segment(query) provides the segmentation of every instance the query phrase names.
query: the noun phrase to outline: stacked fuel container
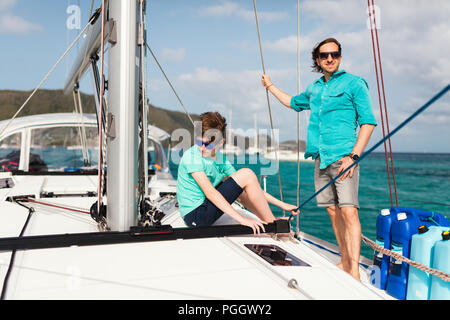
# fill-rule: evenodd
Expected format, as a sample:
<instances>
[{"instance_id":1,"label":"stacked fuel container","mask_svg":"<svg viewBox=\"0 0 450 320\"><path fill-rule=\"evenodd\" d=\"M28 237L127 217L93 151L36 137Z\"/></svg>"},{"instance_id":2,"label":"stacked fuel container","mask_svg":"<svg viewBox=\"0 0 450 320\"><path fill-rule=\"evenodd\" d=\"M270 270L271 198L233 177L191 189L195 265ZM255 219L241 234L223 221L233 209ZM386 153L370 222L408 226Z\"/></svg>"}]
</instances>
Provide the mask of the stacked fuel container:
<instances>
[{"instance_id":1,"label":"stacked fuel container","mask_svg":"<svg viewBox=\"0 0 450 320\"><path fill-rule=\"evenodd\" d=\"M437 240L431 242L431 248L429 238L438 239L437 234L450 229L450 222L442 214L403 207L393 207L389 210L384 208L377 217L376 232L377 244L410 259L432 267L437 264L442 268L435 268L446 273L445 267L449 268L448 261L449 254L443 255L444 249L439 249L437 255L434 249ZM429 276L425 272L426 278L421 272L418 276L416 271L422 271L403 262L375 251L374 256L374 265L378 275L374 284L381 289L386 290L388 294L398 299L431 299L443 295L441 287L449 289L450 283L435 276ZM437 293L431 296L431 282L436 282ZM450 241L440 240L444 244L439 246L445 248L450 245ZM433 231L429 235L423 236L431 230ZM435 264L434 256L437 256Z\"/></svg>"},{"instance_id":2,"label":"stacked fuel container","mask_svg":"<svg viewBox=\"0 0 450 320\"><path fill-rule=\"evenodd\" d=\"M433 226L427 227L423 225L418 228L418 234L413 235L411 245L411 255L410 259L431 268L445 272L449 272L448 268L442 268L442 262L448 259L449 255L442 251L436 243L444 241L443 236L450 233L450 228ZM450 292L450 283L442 286L438 279L445 284L445 281L411 265L409 272L407 291L407 300L420 300L441 299L445 294L445 287L447 287L447 292ZM436 283L433 296L431 296L432 278L436 278ZM447 299L450 299L450 295L447 294Z\"/></svg>"}]
</instances>

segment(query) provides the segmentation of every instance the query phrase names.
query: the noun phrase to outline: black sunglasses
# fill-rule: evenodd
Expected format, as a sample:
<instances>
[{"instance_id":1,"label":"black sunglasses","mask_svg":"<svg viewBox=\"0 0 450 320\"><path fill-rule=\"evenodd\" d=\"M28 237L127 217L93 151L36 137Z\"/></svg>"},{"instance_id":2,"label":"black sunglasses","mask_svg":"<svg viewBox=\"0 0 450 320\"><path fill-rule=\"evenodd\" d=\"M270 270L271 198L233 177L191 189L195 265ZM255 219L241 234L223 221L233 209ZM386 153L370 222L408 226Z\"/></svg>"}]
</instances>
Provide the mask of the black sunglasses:
<instances>
[{"instance_id":1,"label":"black sunglasses","mask_svg":"<svg viewBox=\"0 0 450 320\"><path fill-rule=\"evenodd\" d=\"M339 58L341 55L342 54L338 51L333 51L335 52L319 52L319 58L323 60L327 59L330 54L332 58L335 59Z\"/></svg>"}]
</instances>

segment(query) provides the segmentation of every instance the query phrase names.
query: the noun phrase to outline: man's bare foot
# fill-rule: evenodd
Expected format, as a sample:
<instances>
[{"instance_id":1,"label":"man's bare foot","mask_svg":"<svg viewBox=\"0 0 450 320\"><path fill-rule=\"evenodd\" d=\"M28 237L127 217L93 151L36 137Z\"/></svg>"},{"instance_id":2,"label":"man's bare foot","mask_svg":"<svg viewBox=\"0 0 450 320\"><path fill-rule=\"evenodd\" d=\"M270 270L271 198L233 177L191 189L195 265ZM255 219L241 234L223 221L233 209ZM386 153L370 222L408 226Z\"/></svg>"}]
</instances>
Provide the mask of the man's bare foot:
<instances>
[{"instance_id":1,"label":"man's bare foot","mask_svg":"<svg viewBox=\"0 0 450 320\"><path fill-rule=\"evenodd\" d=\"M338 263L337 266L338 267L343 270L344 270L343 264L342 261Z\"/></svg>"},{"instance_id":2,"label":"man's bare foot","mask_svg":"<svg viewBox=\"0 0 450 320\"><path fill-rule=\"evenodd\" d=\"M347 272L354 278L359 281L361 281L360 276L359 270L351 272Z\"/></svg>"}]
</instances>

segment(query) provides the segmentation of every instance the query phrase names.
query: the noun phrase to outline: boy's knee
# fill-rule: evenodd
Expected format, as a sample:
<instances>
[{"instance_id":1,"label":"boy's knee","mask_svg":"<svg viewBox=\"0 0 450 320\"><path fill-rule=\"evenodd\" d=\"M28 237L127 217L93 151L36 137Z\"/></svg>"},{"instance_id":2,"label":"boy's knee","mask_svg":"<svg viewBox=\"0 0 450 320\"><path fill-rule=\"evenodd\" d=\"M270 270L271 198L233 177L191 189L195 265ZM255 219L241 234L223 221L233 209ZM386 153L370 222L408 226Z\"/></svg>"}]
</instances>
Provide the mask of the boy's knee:
<instances>
[{"instance_id":1,"label":"boy's knee","mask_svg":"<svg viewBox=\"0 0 450 320\"><path fill-rule=\"evenodd\" d=\"M256 176L252 169L247 168L243 168L238 170L247 177L249 178L253 178L255 177L256 179Z\"/></svg>"}]
</instances>

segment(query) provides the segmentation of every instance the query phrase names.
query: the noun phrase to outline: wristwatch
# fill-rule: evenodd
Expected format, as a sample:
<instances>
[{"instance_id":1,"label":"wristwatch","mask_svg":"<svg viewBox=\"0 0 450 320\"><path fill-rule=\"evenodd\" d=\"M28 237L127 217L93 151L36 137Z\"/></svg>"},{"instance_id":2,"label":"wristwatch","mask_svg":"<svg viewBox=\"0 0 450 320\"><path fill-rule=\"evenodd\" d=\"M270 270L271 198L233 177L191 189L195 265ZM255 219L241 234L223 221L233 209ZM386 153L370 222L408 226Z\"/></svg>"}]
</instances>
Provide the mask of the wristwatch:
<instances>
[{"instance_id":1,"label":"wristwatch","mask_svg":"<svg viewBox=\"0 0 450 320\"><path fill-rule=\"evenodd\" d=\"M351 153L349 156L352 160L357 161L360 157L359 155L355 153Z\"/></svg>"}]
</instances>

